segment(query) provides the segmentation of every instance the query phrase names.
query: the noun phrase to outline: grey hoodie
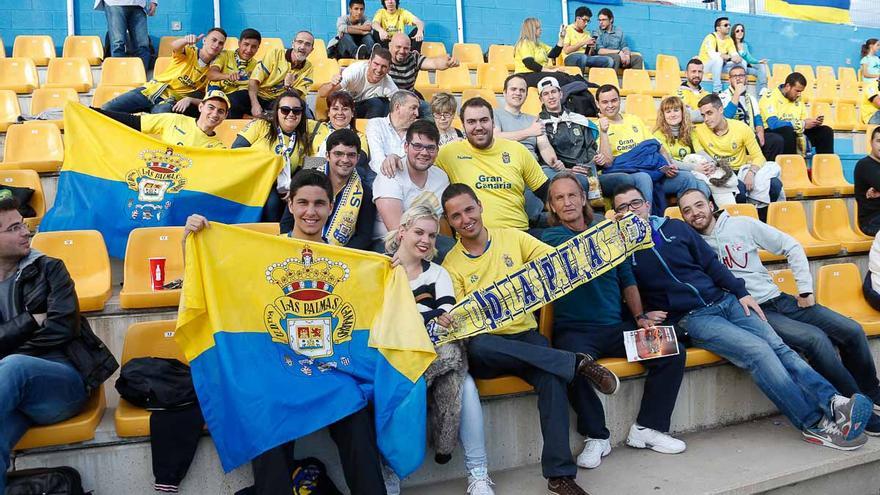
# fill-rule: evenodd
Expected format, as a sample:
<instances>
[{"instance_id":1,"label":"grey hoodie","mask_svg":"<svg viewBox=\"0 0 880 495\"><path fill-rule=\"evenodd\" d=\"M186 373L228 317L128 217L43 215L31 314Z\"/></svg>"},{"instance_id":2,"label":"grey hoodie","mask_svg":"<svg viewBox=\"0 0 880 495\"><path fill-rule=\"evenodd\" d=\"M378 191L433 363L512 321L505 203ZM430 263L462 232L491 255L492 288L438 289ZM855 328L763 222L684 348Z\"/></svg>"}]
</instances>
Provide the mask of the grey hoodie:
<instances>
[{"instance_id":1,"label":"grey hoodie","mask_svg":"<svg viewBox=\"0 0 880 495\"><path fill-rule=\"evenodd\" d=\"M725 211L718 216L713 233L701 236L717 254L720 261L738 278L743 280L749 293L761 304L779 296L781 292L759 258L758 249L764 249L774 254L785 256L794 275L799 293L813 293L813 281L804 249L794 238L781 231L750 217L740 216L731 216Z\"/></svg>"}]
</instances>

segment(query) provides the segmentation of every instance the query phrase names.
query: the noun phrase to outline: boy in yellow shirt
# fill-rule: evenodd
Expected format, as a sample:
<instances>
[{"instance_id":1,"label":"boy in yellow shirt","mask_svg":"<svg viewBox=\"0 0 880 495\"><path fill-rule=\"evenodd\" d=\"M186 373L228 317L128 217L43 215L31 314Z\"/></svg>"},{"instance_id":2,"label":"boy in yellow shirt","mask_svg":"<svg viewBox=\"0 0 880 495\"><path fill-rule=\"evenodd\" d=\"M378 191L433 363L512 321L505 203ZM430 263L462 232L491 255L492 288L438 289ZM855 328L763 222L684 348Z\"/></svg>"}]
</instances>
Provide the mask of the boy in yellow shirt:
<instances>
[{"instance_id":1,"label":"boy in yellow shirt","mask_svg":"<svg viewBox=\"0 0 880 495\"><path fill-rule=\"evenodd\" d=\"M816 153L827 154L834 154L834 133L831 127L824 125L824 116L820 115L814 118L807 118L806 104L799 98L807 85L806 77L797 72L793 72L786 77L784 84L772 90L762 98L759 103L761 113L769 130L782 136L784 140L786 150L795 149L802 155L807 151L806 138L814 148Z\"/></svg>"},{"instance_id":2,"label":"boy in yellow shirt","mask_svg":"<svg viewBox=\"0 0 880 495\"><path fill-rule=\"evenodd\" d=\"M207 76L209 83L209 89L219 89L227 95L231 103L228 118L239 119L250 110L250 101L247 89L250 76L259 62L255 56L259 49L262 37L256 29L247 28L242 31L239 37L238 49L232 50L223 50L211 64Z\"/></svg>"},{"instance_id":3,"label":"boy in yellow shirt","mask_svg":"<svg viewBox=\"0 0 880 495\"><path fill-rule=\"evenodd\" d=\"M565 57L564 62L565 66L578 66L583 73L588 67L602 67L609 68L614 67L614 59L609 56L591 54L596 51L596 39L592 37L587 27L592 17L592 12L587 6L581 6L575 10L575 22L566 27L562 50Z\"/></svg>"},{"instance_id":4,"label":"boy in yellow shirt","mask_svg":"<svg viewBox=\"0 0 880 495\"><path fill-rule=\"evenodd\" d=\"M745 68L745 63L737 51L730 33L731 25L728 17L720 17L715 20L714 27L714 32L707 35L701 44L699 57L705 65L705 69L712 75L713 93L720 93L722 88L721 74L727 71L735 64L741 65Z\"/></svg>"},{"instance_id":5,"label":"boy in yellow shirt","mask_svg":"<svg viewBox=\"0 0 880 495\"><path fill-rule=\"evenodd\" d=\"M250 112L252 116L257 117L263 114L264 110L270 106L272 101L289 88L298 90L303 96L307 95L313 81L313 65L306 59L314 49L314 37L309 31L300 31L295 35L292 48L286 50L280 49L273 50L267 54L258 63L250 76L247 89L251 107Z\"/></svg>"},{"instance_id":6,"label":"boy in yellow shirt","mask_svg":"<svg viewBox=\"0 0 880 495\"><path fill-rule=\"evenodd\" d=\"M424 22L419 18L406 9L400 8L400 4L399 0L382 0L383 7L376 12L372 21L373 30L375 31L374 36L383 47L388 48L391 39L394 34L403 33L410 37L412 44L412 49L421 53L421 46L424 39ZM410 32L406 33L406 26L415 26Z\"/></svg>"}]
</instances>

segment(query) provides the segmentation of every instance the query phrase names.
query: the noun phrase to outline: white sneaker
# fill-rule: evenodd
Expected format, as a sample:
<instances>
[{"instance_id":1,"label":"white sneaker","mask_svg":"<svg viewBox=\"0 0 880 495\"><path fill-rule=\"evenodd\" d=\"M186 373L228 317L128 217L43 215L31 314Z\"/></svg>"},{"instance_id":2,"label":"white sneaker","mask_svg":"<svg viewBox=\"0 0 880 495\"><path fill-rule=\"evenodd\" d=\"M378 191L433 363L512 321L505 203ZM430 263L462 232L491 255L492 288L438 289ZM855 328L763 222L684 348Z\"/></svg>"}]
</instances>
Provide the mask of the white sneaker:
<instances>
[{"instance_id":1,"label":"white sneaker","mask_svg":"<svg viewBox=\"0 0 880 495\"><path fill-rule=\"evenodd\" d=\"M600 465L602 457L609 455L611 451L610 439L597 439L587 438L585 441L585 447L581 453L577 458L577 465L582 468L593 469Z\"/></svg>"},{"instance_id":2,"label":"white sneaker","mask_svg":"<svg viewBox=\"0 0 880 495\"><path fill-rule=\"evenodd\" d=\"M386 488L387 495L400 495L400 479L392 469L388 466L383 463L383 476Z\"/></svg>"},{"instance_id":3,"label":"white sneaker","mask_svg":"<svg viewBox=\"0 0 880 495\"><path fill-rule=\"evenodd\" d=\"M481 473L472 473L468 478L468 485L466 493L468 495L494 495L494 491L491 487L494 483L485 471Z\"/></svg>"},{"instance_id":4,"label":"white sneaker","mask_svg":"<svg viewBox=\"0 0 880 495\"><path fill-rule=\"evenodd\" d=\"M686 448L686 443L664 433L648 428L633 424L630 429L627 439L627 444L632 447L637 448L649 448L657 452L669 454L675 454L683 452Z\"/></svg>"}]
</instances>

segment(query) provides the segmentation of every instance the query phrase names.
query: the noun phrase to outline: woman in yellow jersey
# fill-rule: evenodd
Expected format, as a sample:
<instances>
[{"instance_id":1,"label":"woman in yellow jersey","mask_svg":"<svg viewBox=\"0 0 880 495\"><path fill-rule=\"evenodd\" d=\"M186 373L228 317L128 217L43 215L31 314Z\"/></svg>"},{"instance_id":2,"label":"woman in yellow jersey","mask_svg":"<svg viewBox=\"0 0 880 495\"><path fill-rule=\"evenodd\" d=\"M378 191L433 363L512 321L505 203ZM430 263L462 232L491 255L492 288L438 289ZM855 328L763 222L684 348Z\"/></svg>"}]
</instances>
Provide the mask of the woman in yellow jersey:
<instances>
[{"instance_id":1,"label":"woman in yellow jersey","mask_svg":"<svg viewBox=\"0 0 880 495\"><path fill-rule=\"evenodd\" d=\"M411 40L412 50L420 52L422 43L424 39L424 22L409 11L400 7L400 0L381 0L381 8L375 13L372 24L373 28L373 36L379 44L387 48L393 35L405 32L406 27L410 25L415 26L407 35Z\"/></svg>"},{"instance_id":2,"label":"woman in yellow jersey","mask_svg":"<svg viewBox=\"0 0 880 495\"><path fill-rule=\"evenodd\" d=\"M361 156L358 162L359 172L363 175L369 167L369 148L366 136L355 128L355 103L353 98L347 91L336 91L326 97L328 119L324 121L308 120L307 127L312 145L310 156L315 157L326 157L326 150L325 146L326 140L332 132L339 129L348 128L356 132L361 142Z\"/></svg>"},{"instance_id":3,"label":"woman in yellow jersey","mask_svg":"<svg viewBox=\"0 0 880 495\"><path fill-rule=\"evenodd\" d=\"M252 146L262 148L283 158L284 165L273 188L270 192L263 210L262 221L271 222L279 222L285 208L284 200L289 190L291 175L302 167L304 159L311 152L311 138L306 128L305 110L307 106L305 100L298 91L288 90L274 101L267 117L258 118L249 123L238 135L233 143L232 148L248 147Z\"/></svg>"},{"instance_id":4,"label":"woman in yellow jersey","mask_svg":"<svg viewBox=\"0 0 880 495\"><path fill-rule=\"evenodd\" d=\"M681 161L688 155L701 151L702 149L693 136L694 126L682 99L677 96L668 96L663 99L657 112L656 124L652 135L664 146L674 160Z\"/></svg>"}]
</instances>

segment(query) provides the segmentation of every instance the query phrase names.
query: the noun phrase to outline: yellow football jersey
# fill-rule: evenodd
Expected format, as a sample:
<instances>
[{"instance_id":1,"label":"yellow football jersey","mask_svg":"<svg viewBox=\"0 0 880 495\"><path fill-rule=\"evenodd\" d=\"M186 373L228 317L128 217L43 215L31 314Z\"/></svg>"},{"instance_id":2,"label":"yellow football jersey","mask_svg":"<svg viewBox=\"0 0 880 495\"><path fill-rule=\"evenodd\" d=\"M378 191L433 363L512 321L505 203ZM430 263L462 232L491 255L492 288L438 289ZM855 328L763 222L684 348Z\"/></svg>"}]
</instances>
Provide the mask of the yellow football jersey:
<instances>
[{"instance_id":1,"label":"yellow football jersey","mask_svg":"<svg viewBox=\"0 0 880 495\"><path fill-rule=\"evenodd\" d=\"M144 114L140 116L142 133L159 135L161 140L170 144L184 146L210 148L222 148L226 147L216 134L212 136L208 135L198 127L196 119L184 115L171 113L164 113L160 114Z\"/></svg>"},{"instance_id":2,"label":"yellow football jersey","mask_svg":"<svg viewBox=\"0 0 880 495\"><path fill-rule=\"evenodd\" d=\"M238 59L236 54L237 50L223 50L211 64L212 67L217 67L223 74L238 74L238 80L234 82L226 81L213 81L209 84L218 86L226 94L241 90L247 90L248 81L252 72L260 61L254 57L247 61Z\"/></svg>"},{"instance_id":3,"label":"yellow football jersey","mask_svg":"<svg viewBox=\"0 0 880 495\"><path fill-rule=\"evenodd\" d=\"M563 42L563 46L569 46L578 44L588 40L591 38L590 32L586 29L582 32L578 32L575 28L574 24L571 24L566 27L566 31Z\"/></svg>"},{"instance_id":4,"label":"yellow football jersey","mask_svg":"<svg viewBox=\"0 0 880 495\"><path fill-rule=\"evenodd\" d=\"M793 125L794 129L797 134L802 134L804 130L804 121L807 117L807 113L806 106L800 98L793 102L786 98L779 87L777 87L760 99L759 105L762 117L766 125L773 118L789 122Z\"/></svg>"},{"instance_id":5,"label":"yellow football jersey","mask_svg":"<svg viewBox=\"0 0 880 495\"><path fill-rule=\"evenodd\" d=\"M870 100L879 94L877 84L867 84L863 86L862 100L860 108L860 112L861 122L866 125L876 112L880 111L880 99L875 99L875 103Z\"/></svg>"},{"instance_id":6,"label":"yellow football jersey","mask_svg":"<svg viewBox=\"0 0 880 495\"><path fill-rule=\"evenodd\" d=\"M738 120L727 119L728 132L722 136L718 136L705 124L698 124L695 129L695 134L698 142L707 153L717 159L727 159L732 169L737 170L745 163L750 163L756 165L763 165L766 161L754 133L749 126ZM747 152L750 158L746 157Z\"/></svg>"},{"instance_id":7,"label":"yellow football jersey","mask_svg":"<svg viewBox=\"0 0 880 495\"><path fill-rule=\"evenodd\" d=\"M281 95L285 90L285 78L288 73L293 74L294 78L292 86L306 96L313 82L313 65L308 59L300 69L293 69L287 55L288 49L275 49L266 54L263 59L259 61L251 74L250 78L259 81L260 85L258 93L259 98L271 100Z\"/></svg>"},{"instance_id":8,"label":"yellow football jersey","mask_svg":"<svg viewBox=\"0 0 880 495\"><path fill-rule=\"evenodd\" d=\"M608 136L612 152L612 156L616 157L630 150L643 141L653 138L644 123L638 116L633 114L621 113L622 121L616 123L611 121L608 131Z\"/></svg>"},{"instance_id":9,"label":"yellow football jersey","mask_svg":"<svg viewBox=\"0 0 880 495\"><path fill-rule=\"evenodd\" d=\"M469 185L476 193L484 208L483 219L486 227L528 229L528 218L525 211L525 189L537 190L547 181L547 177L531 153L519 142L496 138L488 149L482 150L473 147L465 140L449 143L441 147L435 163L439 167L448 175L450 183L463 183Z\"/></svg>"},{"instance_id":10,"label":"yellow football jersey","mask_svg":"<svg viewBox=\"0 0 880 495\"><path fill-rule=\"evenodd\" d=\"M709 92L701 88L699 92L694 92L689 88L682 86L677 89L676 95L683 100L684 104L692 109L696 110L700 109L698 103L701 99L709 94Z\"/></svg>"},{"instance_id":11,"label":"yellow football jersey","mask_svg":"<svg viewBox=\"0 0 880 495\"><path fill-rule=\"evenodd\" d=\"M663 133L658 130L653 133L654 138L661 143L664 148L668 151L673 159L681 160L689 154L696 153L703 150L694 132L691 133L691 141L692 145L688 146L679 139L676 139L671 142L667 140Z\"/></svg>"},{"instance_id":12,"label":"yellow football jersey","mask_svg":"<svg viewBox=\"0 0 880 495\"><path fill-rule=\"evenodd\" d=\"M181 52L172 52L172 61L165 71L157 75L150 81L146 83L142 94L154 101L170 98L177 100L190 96L199 91L204 90L207 83L206 77L208 65L201 61L198 55L198 48L188 44Z\"/></svg>"},{"instance_id":13,"label":"yellow football jersey","mask_svg":"<svg viewBox=\"0 0 880 495\"><path fill-rule=\"evenodd\" d=\"M269 138L267 134L269 127L269 123L262 119L255 119L246 125L238 135L242 137L251 143L251 147L263 149L277 155L281 155L283 150L290 144L290 137L282 135L280 143L277 136ZM302 142L297 142L290 157L291 174L303 165L306 150L305 152Z\"/></svg>"},{"instance_id":14,"label":"yellow football jersey","mask_svg":"<svg viewBox=\"0 0 880 495\"><path fill-rule=\"evenodd\" d=\"M312 156L323 156L321 150L326 140L335 129L332 129L329 122L310 120L307 123L307 128L312 140ZM355 130L360 140L361 148L369 157L369 150L368 141L365 135L359 131Z\"/></svg>"},{"instance_id":15,"label":"yellow football jersey","mask_svg":"<svg viewBox=\"0 0 880 495\"><path fill-rule=\"evenodd\" d=\"M547 65L549 60L547 55L551 49L548 45L540 42L536 44L529 42L525 42L515 45L514 55L515 63L515 73L527 73L532 71L525 66L522 60L530 57L534 58L535 62L543 66Z\"/></svg>"},{"instance_id":16,"label":"yellow football jersey","mask_svg":"<svg viewBox=\"0 0 880 495\"><path fill-rule=\"evenodd\" d=\"M710 51L731 55L738 53L732 38L729 36L723 40L718 39L718 38L714 32L707 35L701 44L699 58L705 63L710 59L709 54Z\"/></svg>"},{"instance_id":17,"label":"yellow football jersey","mask_svg":"<svg viewBox=\"0 0 880 495\"><path fill-rule=\"evenodd\" d=\"M380 8L373 17L373 24L378 26L385 30L389 35L389 37L399 32L406 33L406 26L415 24L415 17L412 13L405 9L401 8L396 9L394 13L390 13L386 8Z\"/></svg>"},{"instance_id":18,"label":"yellow football jersey","mask_svg":"<svg viewBox=\"0 0 880 495\"><path fill-rule=\"evenodd\" d=\"M503 277L520 268L527 262L555 250L528 234L515 229L488 229L489 241L487 249L479 256L470 256L459 241L446 256L442 265L449 273L452 280L457 300L461 300L469 294ZM533 314L527 312L496 333L510 335L537 328Z\"/></svg>"}]
</instances>

